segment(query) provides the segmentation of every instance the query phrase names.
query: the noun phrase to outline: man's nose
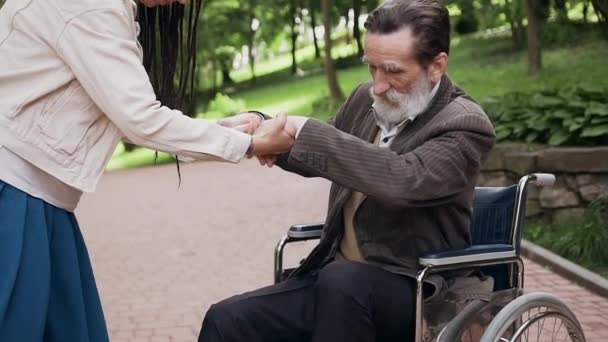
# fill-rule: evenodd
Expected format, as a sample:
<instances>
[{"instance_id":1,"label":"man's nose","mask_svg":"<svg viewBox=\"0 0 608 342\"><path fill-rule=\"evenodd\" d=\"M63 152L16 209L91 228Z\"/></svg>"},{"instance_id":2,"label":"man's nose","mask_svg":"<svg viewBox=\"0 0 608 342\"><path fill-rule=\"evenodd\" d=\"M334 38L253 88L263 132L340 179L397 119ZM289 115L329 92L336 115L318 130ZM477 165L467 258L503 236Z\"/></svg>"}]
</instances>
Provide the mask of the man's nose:
<instances>
[{"instance_id":1,"label":"man's nose","mask_svg":"<svg viewBox=\"0 0 608 342\"><path fill-rule=\"evenodd\" d=\"M385 94L390 88L390 84L388 82L380 81L374 81L373 88L373 93L377 96L381 96Z\"/></svg>"}]
</instances>

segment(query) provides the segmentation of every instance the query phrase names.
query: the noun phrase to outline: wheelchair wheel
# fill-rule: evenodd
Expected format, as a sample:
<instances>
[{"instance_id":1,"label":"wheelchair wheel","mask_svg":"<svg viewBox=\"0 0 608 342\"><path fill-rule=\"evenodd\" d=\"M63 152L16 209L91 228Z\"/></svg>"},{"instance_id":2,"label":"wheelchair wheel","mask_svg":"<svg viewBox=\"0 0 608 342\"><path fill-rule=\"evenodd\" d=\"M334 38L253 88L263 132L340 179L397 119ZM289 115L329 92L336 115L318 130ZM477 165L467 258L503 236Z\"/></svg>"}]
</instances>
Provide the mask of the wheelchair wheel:
<instances>
[{"instance_id":1,"label":"wheelchair wheel","mask_svg":"<svg viewBox=\"0 0 608 342\"><path fill-rule=\"evenodd\" d=\"M538 292L524 295L516 299L503 308L490 323L480 341L485 342L514 342L533 341L538 342L561 341L584 342L585 338L581 326L572 311L561 301L555 296L545 293Z\"/></svg>"},{"instance_id":2,"label":"wheelchair wheel","mask_svg":"<svg viewBox=\"0 0 608 342\"><path fill-rule=\"evenodd\" d=\"M443 328L437 338L437 342L466 342L479 341L480 336L482 335L484 331L483 326L475 324L479 312L487 306L486 302L480 300L476 300L470 302L466 307Z\"/></svg>"}]
</instances>

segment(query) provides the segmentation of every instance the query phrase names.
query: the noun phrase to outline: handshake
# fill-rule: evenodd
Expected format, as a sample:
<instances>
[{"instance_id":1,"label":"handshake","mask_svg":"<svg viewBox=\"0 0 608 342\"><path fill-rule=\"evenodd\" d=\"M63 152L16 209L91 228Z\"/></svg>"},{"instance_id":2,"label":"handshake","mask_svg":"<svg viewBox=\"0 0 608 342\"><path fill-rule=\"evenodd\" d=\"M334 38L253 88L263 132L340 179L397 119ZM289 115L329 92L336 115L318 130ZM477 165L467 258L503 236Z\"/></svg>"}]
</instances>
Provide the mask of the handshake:
<instances>
[{"instance_id":1,"label":"handshake","mask_svg":"<svg viewBox=\"0 0 608 342\"><path fill-rule=\"evenodd\" d=\"M296 116L288 116L282 112L275 118L267 120L263 120L261 116L257 114L249 112L245 112L218 121L219 125L235 129L248 134L252 136L248 157L256 156L261 165L273 166L276 161L277 154L289 152L295 142L296 136L308 118Z\"/></svg>"}]
</instances>

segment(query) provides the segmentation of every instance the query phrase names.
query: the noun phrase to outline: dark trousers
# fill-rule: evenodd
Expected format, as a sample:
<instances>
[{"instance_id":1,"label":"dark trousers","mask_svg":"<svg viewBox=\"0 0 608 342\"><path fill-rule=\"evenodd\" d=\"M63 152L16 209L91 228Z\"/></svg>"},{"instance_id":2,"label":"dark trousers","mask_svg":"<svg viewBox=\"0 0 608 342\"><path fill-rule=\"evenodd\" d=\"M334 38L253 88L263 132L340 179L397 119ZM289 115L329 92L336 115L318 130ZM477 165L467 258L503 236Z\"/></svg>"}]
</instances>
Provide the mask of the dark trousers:
<instances>
[{"instance_id":1,"label":"dark trousers","mask_svg":"<svg viewBox=\"0 0 608 342\"><path fill-rule=\"evenodd\" d=\"M211 306L204 319L199 337L199 342L270 342L274 341L305 342L363 342L406 341L413 340L414 334L415 294L416 284L414 279L394 274L370 265L342 260L332 262L316 272L287 280L281 283L229 298Z\"/></svg>"}]
</instances>

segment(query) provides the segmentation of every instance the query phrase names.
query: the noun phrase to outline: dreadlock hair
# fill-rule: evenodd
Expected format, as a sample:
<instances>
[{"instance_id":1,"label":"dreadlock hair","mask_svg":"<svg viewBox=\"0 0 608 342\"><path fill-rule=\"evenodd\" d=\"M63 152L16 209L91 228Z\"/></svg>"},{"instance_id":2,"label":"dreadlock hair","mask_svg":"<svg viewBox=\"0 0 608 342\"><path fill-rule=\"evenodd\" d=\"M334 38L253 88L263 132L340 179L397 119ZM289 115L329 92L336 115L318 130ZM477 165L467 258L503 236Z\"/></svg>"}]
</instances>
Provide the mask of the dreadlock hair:
<instances>
[{"instance_id":1,"label":"dreadlock hair","mask_svg":"<svg viewBox=\"0 0 608 342\"><path fill-rule=\"evenodd\" d=\"M141 29L139 39L143 49L143 64L148 74L158 100L164 105L170 108L177 109L183 112L191 102L194 93L196 64L197 42L197 31L199 18L204 0L190 0L191 4L187 7L179 3L163 6L147 7L138 2L138 21ZM180 185L181 177L179 159L175 158ZM155 162L158 155L156 152Z\"/></svg>"}]
</instances>

